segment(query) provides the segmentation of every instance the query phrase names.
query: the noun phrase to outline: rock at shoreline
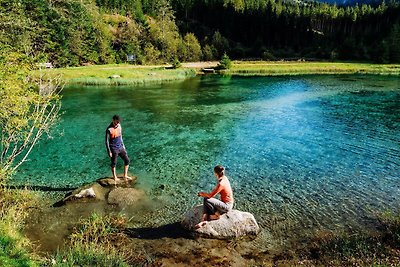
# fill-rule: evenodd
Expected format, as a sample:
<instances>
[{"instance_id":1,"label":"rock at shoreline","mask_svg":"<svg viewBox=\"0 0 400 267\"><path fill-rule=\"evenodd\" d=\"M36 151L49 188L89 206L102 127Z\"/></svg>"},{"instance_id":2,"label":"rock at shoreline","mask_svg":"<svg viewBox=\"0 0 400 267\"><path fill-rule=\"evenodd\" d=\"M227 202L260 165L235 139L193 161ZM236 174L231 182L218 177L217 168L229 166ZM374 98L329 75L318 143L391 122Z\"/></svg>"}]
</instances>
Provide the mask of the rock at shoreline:
<instances>
[{"instance_id":1,"label":"rock at shoreline","mask_svg":"<svg viewBox=\"0 0 400 267\"><path fill-rule=\"evenodd\" d=\"M137 177L135 176L131 176L131 180L128 180L127 183L124 179L120 178L120 179L116 181L112 178L107 177L105 178L98 179L97 182L98 183L102 186L106 186L123 185L132 185L136 183Z\"/></svg>"},{"instance_id":2,"label":"rock at shoreline","mask_svg":"<svg viewBox=\"0 0 400 267\"><path fill-rule=\"evenodd\" d=\"M110 204L115 204L122 208L136 203L139 199L143 198L144 194L144 192L140 190L133 188L117 188L109 192L107 202Z\"/></svg>"},{"instance_id":3,"label":"rock at shoreline","mask_svg":"<svg viewBox=\"0 0 400 267\"><path fill-rule=\"evenodd\" d=\"M63 202L71 201L72 200L82 198L94 198L100 200L105 200L105 195L107 192L107 190L97 183L91 183L93 184L86 185L75 190L70 194L63 199Z\"/></svg>"},{"instance_id":4,"label":"rock at shoreline","mask_svg":"<svg viewBox=\"0 0 400 267\"><path fill-rule=\"evenodd\" d=\"M220 239L226 239L237 238L247 236L255 237L260 231L260 229L254 217L251 213L239 211L240 210L233 210L220 216L220 219L206 222L206 225L198 229L195 229L195 225L199 223L201 219L203 212L203 206L201 205L195 207L187 212L181 222L182 227L187 230L194 232L196 234L206 237Z\"/></svg>"},{"instance_id":5,"label":"rock at shoreline","mask_svg":"<svg viewBox=\"0 0 400 267\"><path fill-rule=\"evenodd\" d=\"M96 182L82 186L73 191L65 196L65 198L52 205L56 207L64 205L68 202L87 199L93 199L101 201L105 201L110 204L116 204L121 207L124 207L132 204L144 196L144 192L132 187L136 183L137 177L133 176L130 180L126 181L122 179L115 181L111 178L106 178L98 179Z\"/></svg>"}]
</instances>

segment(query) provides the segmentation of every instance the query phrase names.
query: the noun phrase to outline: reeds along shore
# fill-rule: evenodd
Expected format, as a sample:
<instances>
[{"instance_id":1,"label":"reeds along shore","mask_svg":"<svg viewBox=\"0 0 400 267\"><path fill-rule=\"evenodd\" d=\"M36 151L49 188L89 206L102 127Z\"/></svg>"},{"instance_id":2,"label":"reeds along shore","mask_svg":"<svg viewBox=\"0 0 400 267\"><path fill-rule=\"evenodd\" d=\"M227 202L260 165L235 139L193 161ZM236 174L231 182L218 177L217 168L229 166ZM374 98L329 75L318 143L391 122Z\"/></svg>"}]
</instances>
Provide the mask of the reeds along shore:
<instances>
[{"instance_id":1,"label":"reeds along shore","mask_svg":"<svg viewBox=\"0 0 400 267\"><path fill-rule=\"evenodd\" d=\"M204 67L211 68L217 68L219 62L197 62L184 64L181 68L174 69L167 65L149 66L144 66L123 64L117 65L98 65L68 68L37 70L33 72L33 75L45 74L52 76L60 75L67 84L90 85L105 85L109 86L122 85L138 85L152 83L159 83L180 80L196 76ZM231 69L225 70L220 70L216 72L218 74L240 76L260 76L301 75L319 75L327 74L331 75L350 74L395 75L400 75L400 64L381 64L359 63L337 62L315 62L293 61L234 61Z\"/></svg>"}]
</instances>

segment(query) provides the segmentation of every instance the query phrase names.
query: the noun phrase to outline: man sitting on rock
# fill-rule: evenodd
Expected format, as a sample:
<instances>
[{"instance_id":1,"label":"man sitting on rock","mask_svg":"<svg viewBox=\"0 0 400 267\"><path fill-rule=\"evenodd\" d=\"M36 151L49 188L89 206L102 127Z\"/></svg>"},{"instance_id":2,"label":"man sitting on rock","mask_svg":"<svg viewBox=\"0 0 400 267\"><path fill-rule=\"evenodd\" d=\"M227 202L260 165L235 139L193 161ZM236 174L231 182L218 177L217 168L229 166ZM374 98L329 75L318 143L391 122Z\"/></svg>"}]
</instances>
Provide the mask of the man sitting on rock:
<instances>
[{"instance_id":1,"label":"man sitting on rock","mask_svg":"<svg viewBox=\"0 0 400 267\"><path fill-rule=\"evenodd\" d=\"M196 225L195 228L199 228L205 225L207 221L220 219L220 215L232 210L234 201L233 194L230 183L228 179L225 175L225 169L222 165L218 165L214 167L214 174L218 181L216 186L211 193L199 192L198 196L204 197L203 206L204 210L201 222ZM221 200L214 198L219 193Z\"/></svg>"}]
</instances>

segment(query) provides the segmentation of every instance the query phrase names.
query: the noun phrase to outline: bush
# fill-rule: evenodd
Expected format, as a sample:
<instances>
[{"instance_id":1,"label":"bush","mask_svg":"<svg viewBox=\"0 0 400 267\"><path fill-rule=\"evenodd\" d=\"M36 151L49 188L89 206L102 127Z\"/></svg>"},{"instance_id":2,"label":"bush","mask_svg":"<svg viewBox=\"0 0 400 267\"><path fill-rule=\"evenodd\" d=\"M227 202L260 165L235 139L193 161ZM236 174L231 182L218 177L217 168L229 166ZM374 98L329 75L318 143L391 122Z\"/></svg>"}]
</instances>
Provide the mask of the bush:
<instances>
[{"instance_id":1,"label":"bush","mask_svg":"<svg viewBox=\"0 0 400 267\"><path fill-rule=\"evenodd\" d=\"M183 65L181 63L178 59L174 59L174 61L172 63L172 68L175 69L179 68Z\"/></svg>"},{"instance_id":2,"label":"bush","mask_svg":"<svg viewBox=\"0 0 400 267\"><path fill-rule=\"evenodd\" d=\"M202 51L203 59L203 60L207 61L214 60L217 52L215 48L211 45L211 46L207 44L203 47L203 53Z\"/></svg>"},{"instance_id":3,"label":"bush","mask_svg":"<svg viewBox=\"0 0 400 267\"><path fill-rule=\"evenodd\" d=\"M226 53L225 52L221 59L219 64L219 68L222 69L230 69L232 65L232 63L230 59Z\"/></svg>"}]
</instances>

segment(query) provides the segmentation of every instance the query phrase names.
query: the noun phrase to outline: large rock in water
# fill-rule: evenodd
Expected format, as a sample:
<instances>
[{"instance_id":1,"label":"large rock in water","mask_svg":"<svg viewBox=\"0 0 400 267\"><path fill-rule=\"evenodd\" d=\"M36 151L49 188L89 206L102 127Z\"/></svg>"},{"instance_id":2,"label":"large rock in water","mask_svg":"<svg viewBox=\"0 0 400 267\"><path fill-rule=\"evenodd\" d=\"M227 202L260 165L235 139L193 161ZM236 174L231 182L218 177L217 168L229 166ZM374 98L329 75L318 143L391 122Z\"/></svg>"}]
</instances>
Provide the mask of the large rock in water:
<instances>
[{"instance_id":1,"label":"large rock in water","mask_svg":"<svg viewBox=\"0 0 400 267\"><path fill-rule=\"evenodd\" d=\"M199 223L201 220L203 212L203 205L197 206L192 209L185 214L183 219L181 222L182 227L199 235L206 237L220 239L228 239L242 237L247 236L254 237L261 231L254 217L251 213L239 211L240 210L232 210L227 213L223 214L218 220L209 221L203 226L198 229L195 229L195 225Z\"/></svg>"},{"instance_id":2,"label":"large rock in water","mask_svg":"<svg viewBox=\"0 0 400 267\"><path fill-rule=\"evenodd\" d=\"M144 192L140 190L133 188L115 188L109 192L107 202L110 204L115 204L122 208L135 204L137 201L144 197Z\"/></svg>"},{"instance_id":3,"label":"large rock in water","mask_svg":"<svg viewBox=\"0 0 400 267\"><path fill-rule=\"evenodd\" d=\"M132 204L144 196L144 192L132 187L136 183L137 177L133 175L130 180L126 181L122 179L115 181L111 178L102 178L93 183L82 186L69 193L61 200L53 204L54 207L58 207L72 201L83 200L81 201L85 202L89 199L104 201L108 202L110 204L116 204L121 207L127 206Z\"/></svg>"}]
</instances>

